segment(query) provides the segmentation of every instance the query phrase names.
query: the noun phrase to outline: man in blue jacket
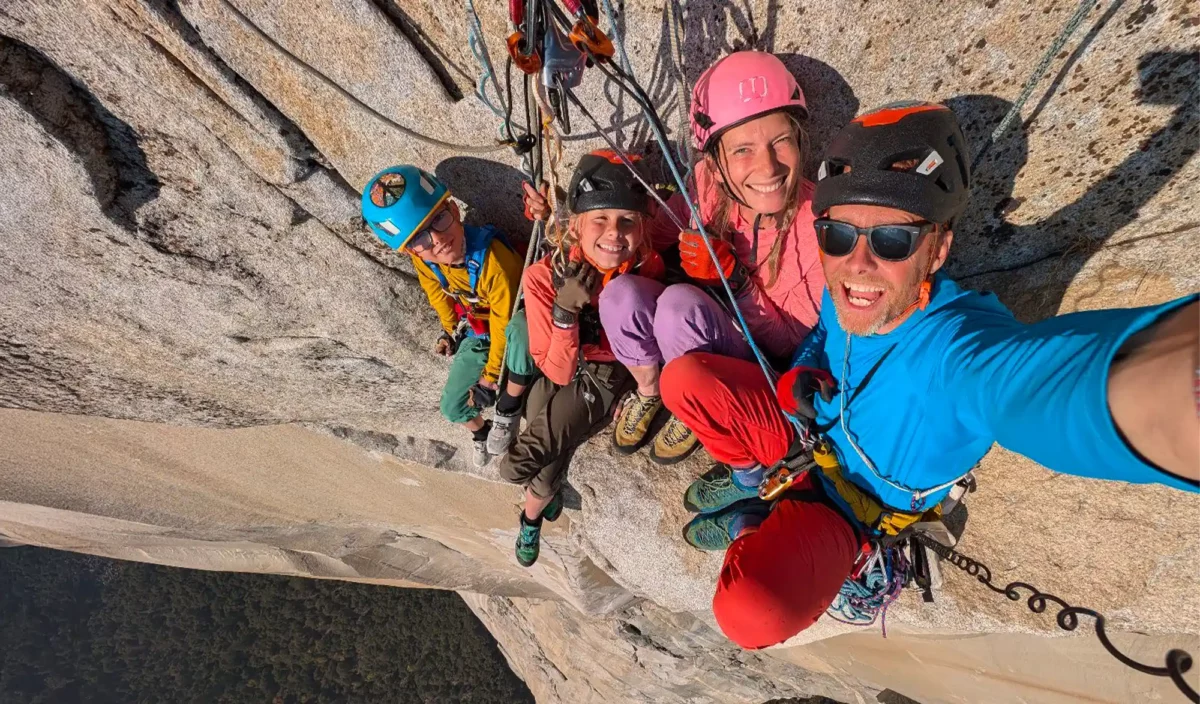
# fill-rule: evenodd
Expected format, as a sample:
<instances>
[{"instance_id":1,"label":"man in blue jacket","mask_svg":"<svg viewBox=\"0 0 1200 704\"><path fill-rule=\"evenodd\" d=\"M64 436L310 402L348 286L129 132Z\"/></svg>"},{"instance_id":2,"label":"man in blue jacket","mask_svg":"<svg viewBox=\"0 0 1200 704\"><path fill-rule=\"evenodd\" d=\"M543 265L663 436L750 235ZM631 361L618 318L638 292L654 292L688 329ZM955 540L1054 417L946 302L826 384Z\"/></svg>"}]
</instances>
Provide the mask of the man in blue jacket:
<instances>
[{"instance_id":1,"label":"man in blue jacket","mask_svg":"<svg viewBox=\"0 0 1200 704\"><path fill-rule=\"evenodd\" d=\"M1200 486L1200 378L1200 305L1195 294L1157 306L1074 313L1028 325L1020 323L994 296L964 289L940 272L953 240L953 223L965 208L970 188L968 147L953 113L941 104L893 104L858 117L835 138L821 164L813 207L827 281L820 321L795 356L793 368L773 390L753 363L696 353L675 360L664 369L662 387L677 390L665 403L707 446L723 448L717 465L688 489L689 505L706 507L685 529L685 539L700 549L728 549L712 608L726 636L748 649L777 644L810 626L823 614L850 573L865 538L897 532L939 503L995 442L1057 471L1100 479L1162 484L1195 492ZM815 456L818 466L773 504L758 500L756 481L784 462L795 462L803 442L780 408L822 438ZM692 380L690 384L669 383L673 373Z\"/></svg>"}]
</instances>

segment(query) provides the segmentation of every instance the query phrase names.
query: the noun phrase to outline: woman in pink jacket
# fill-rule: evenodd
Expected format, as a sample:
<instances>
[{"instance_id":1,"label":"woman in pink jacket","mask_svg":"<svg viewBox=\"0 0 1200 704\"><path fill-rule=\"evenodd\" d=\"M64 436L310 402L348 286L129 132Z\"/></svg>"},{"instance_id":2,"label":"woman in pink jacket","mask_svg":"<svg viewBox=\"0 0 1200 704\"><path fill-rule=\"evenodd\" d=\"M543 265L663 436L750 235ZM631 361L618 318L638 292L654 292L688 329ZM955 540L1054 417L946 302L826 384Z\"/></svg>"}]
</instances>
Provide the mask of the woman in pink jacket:
<instances>
[{"instance_id":1,"label":"woman in pink jacket","mask_svg":"<svg viewBox=\"0 0 1200 704\"><path fill-rule=\"evenodd\" d=\"M786 363L817 320L825 280L819 261L811 204L813 185L802 176L804 135L800 123L807 115L804 96L793 76L774 54L744 50L725 57L707 69L694 87L690 113L693 140L703 157L695 166L694 192L705 227L754 340L771 359ZM752 360L752 352L736 327L713 260L698 233L686 231L678 236L682 268L694 283L665 286L652 280L631 278L607 289L599 311L615 355L635 377L639 387L622 409L613 439L619 451L634 452L644 441L652 420L663 403L658 383L662 366L690 351L704 351ZM697 438L673 416L655 437L650 458L665 465L685 458L696 446ZM686 222L688 211L680 195L667 204Z\"/></svg>"},{"instance_id":2,"label":"woman in pink jacket","mask_svg":"<svg viewBox=\"0 0 1200 704\"><path fill-rule=\"evenodd\" d=\"M725 57L707 69L694 87L690 113L693 141L704 157L694 167L694 195L719 261L755 341L770 358L785 363L816 322L825 281L819 261L811 207L813 184L802 176L804 134L799 122L807 116L804 96L793 76L774 54L744 50ZM621 409L613 439L619 452L634 453L645 441L654 418L664 404L658 381L663 365L691 351L703 351L752 360L751 350L736 327L714 263L698 232L679 232L665 213L659 212L650 232L657 250L678 243L682 267L692 282L669 285L643 277L623 277L606 288L599 302L599 315L615 356L632 373L638 388ZM655 436L650 458L667 465L685 459L697 446L697 437L673 415ZM544 198L526 185L526 207L533 216L547 212ZM691 214L681 194L666 203L681 222L688 222Z\"/></svg>"}]
</instances>

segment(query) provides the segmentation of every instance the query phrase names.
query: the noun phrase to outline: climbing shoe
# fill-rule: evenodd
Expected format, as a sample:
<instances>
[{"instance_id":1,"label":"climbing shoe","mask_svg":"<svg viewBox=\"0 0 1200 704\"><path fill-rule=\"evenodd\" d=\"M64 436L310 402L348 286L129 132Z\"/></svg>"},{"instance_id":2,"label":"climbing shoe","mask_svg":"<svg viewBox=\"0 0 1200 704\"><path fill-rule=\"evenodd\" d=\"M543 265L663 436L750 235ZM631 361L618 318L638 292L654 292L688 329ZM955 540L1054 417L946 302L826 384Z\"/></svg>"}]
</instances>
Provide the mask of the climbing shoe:
<instances>
[{"instance_id":1,"label":"climbing shoe","mask_svg":"<svg viewBox=\"0 0 1200 704\"><path fill-rule=\"evenodd\" d=\"M528 567L534 564L538 558L540 549L540 532L542 524L541 517L532 523L528 522L523 510L520 515L520 527L516 538L515 553L517 561L524 567Z\"/></svg>"},{"instance_id":2,"label":"climbing shoe","mask_svg":"<svg viewBox=\"0 0 1200 704\"><path fill-rule=\"evenodd\" d=\"M473 453L472 457L473 465L478 468L486 467L492 458L492 454L488 450L488 440L492 427L492 421L488 420L484 424L479 430L472 432L472 439Z\"/></svg>"},{"instance_id":3,"label":"climbing shoe","mask_svg":"<svg viewBox=\"0 0 1200 704\"><path fill-rule=\"evenodd\" d=\"M551 501L543 510L541 516L546 520L553 522L559 518L563 509L563 502L561 492L555 494Z\"/></svg>"},{"instance_id":4,"label":"climbing shoe","mask_svg":"<svg viewBox=\"0 0 1200 704\"><path fill-rule=\"evenodd\" d=\"M740 500L758 496L758 486L745 487L734 480L732 469L726 464L718 463L689 486L685 494L684 503L689 512L710 513L718 511Z\"/></svg>"},{"instance_id":5,"label":"climbing shoe","mask_svg":"<svg viewBox=\"0 0 1200 704\"><path fill-rule=\"evenodd\" d=\"M519 431L521 415L519 409L514 415L504 415L497 411L492 420L492 426L487 438L486 447L488 454L495 456L503 455L507 452Z\"/></svg>"},{"instance_id":6,"label":"climbing shoe","mask_svg":"<svg viewBox=\"0 0 1200 704\"><path fill-rule=\"evenodd\" d=\"M487 445L487 439L472 440L473 448L472 460L474 466L478 468L483 468L487 466L492 459L492 455L488 452Z\"/></svg>"},{"instance_id":7,"label":"climbing shoe","mask_svg":"<svg viewBox=\"0 0 1200 704\"><path fill-rule=\"evenodd\" d=\"M699 446L697 436L672 414L665 426L656 435L650 451L650 459L660 465L671 465L687 459Z\"/></svg>"},{"instance_id":8,"label":"climbing shoe","mask_svg":"<svg viewBox=\"0 0 1200 704\"><path fill-rule=\"evenodd\" d=\"M769 513L770 503L754 498L736 502L716 512L698 515L683 528L683 538L691 546L704 551L720 551L728 548L744 528L759 525Z\"/></svg>"},{"instance_id":9,"label":"climbing shoe","mask_svg":"<svg viewBox=\"0 0 1200 704\"><path fill-rule=\"evenodd\" d=\"M613 440L617 451L623 454L631 454L637 451L645 441L650 427L655 417L663 405L660 396L647 397L635 392L625 401L615 426Z\"/></svg>"}]
</instances>

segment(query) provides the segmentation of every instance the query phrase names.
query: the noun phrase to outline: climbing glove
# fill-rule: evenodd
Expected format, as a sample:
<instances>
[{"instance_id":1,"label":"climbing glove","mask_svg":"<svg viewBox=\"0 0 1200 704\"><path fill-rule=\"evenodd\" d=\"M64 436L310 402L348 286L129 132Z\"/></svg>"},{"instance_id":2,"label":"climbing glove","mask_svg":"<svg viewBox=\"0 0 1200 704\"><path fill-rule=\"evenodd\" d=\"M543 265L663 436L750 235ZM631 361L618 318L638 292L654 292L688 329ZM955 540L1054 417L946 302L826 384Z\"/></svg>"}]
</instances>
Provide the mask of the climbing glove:
<instances>
[{"instance_id":1,"label":"climbing glove","mask_svg":"<svg viewBox=\"0 0 1200 704\"><path fill-rule=\"evenodd\" d=\"M556 266L552 279L557 293L552 311L553 322L558 328L570 328L577 323L580 311L591 301L598 273L594 267L584 261L571 261L560 270Z\"/></svg>"},{"instance_id":2,"label":"climbing glove","mask_svg":"<svg viewBox=\"0 0 1200 704\"><path fill-rule=\"evenodd\" d=\"M704 242L703 236L695 231L683 231L679 238L679 250L682 267L687 275L698 283L708 286L720 286L720 273L724 275L735 295L741 291L748 279L748 272L735 255L731 244L723 240L709 238L720 265L719 272Z\"/></svg>"},{"instance_id":3,"label":"climbing glove","mask_svg":"<svg viewBox=\"0 0 1200 704\"><path fill-rule=\"evenodd\" d=\"M481 410L493 406L497 400L498 394L498 387L493 384L488 385L482 379L471 387L468 392L468 404L473 407Z\"/></svg>"},{"instance_id":4,"label":"climbing glove","mask_svg":"<svg viewBox=\"0 0 1200 704\"><path fill-rule=\"evenodd\" d=\"M457 349L457 342L454 336L443 331L435 343L435 354L442 356L453 356Z\"/></svg>"},{"instance_id":5,"label":"climbing glove","mask_svg":"<svg viewBox=\"0 0 1200 704\"><path fill-rule=\"evenodd\" d=\"M820 393L822 399L828 402L832 400L837 385L830 373L824 370L805 366L797 366L781 376L777 384L777 398L784 411L794 416L815 420L817 414L813 403L815 394Z\"/></svg>"}]
</instances>

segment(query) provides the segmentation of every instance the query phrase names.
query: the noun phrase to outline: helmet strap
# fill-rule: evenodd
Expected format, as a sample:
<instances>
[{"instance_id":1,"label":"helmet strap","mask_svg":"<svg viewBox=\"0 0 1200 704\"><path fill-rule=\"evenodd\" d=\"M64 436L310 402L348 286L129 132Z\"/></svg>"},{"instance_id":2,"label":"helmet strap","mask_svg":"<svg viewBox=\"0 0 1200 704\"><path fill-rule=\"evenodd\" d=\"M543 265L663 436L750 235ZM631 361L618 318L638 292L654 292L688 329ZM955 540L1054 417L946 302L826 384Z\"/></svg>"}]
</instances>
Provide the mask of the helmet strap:
<instances>
[{"instance_id":1,"label":"helmet strap","mask_svg":"<svg viewBox=\"0 0 1200 704\"><path fill-rule=\"evenodd\" d=\"M892 320L902 322L914 312L919 310L923 310L928 306L930 299L932 286L933 262L934 260L932 256L925 268L921 281L916 299L899 315ZM934 230L939 239L934 242L940 242L940 230Z\"/></svg>"}]
</instances>

